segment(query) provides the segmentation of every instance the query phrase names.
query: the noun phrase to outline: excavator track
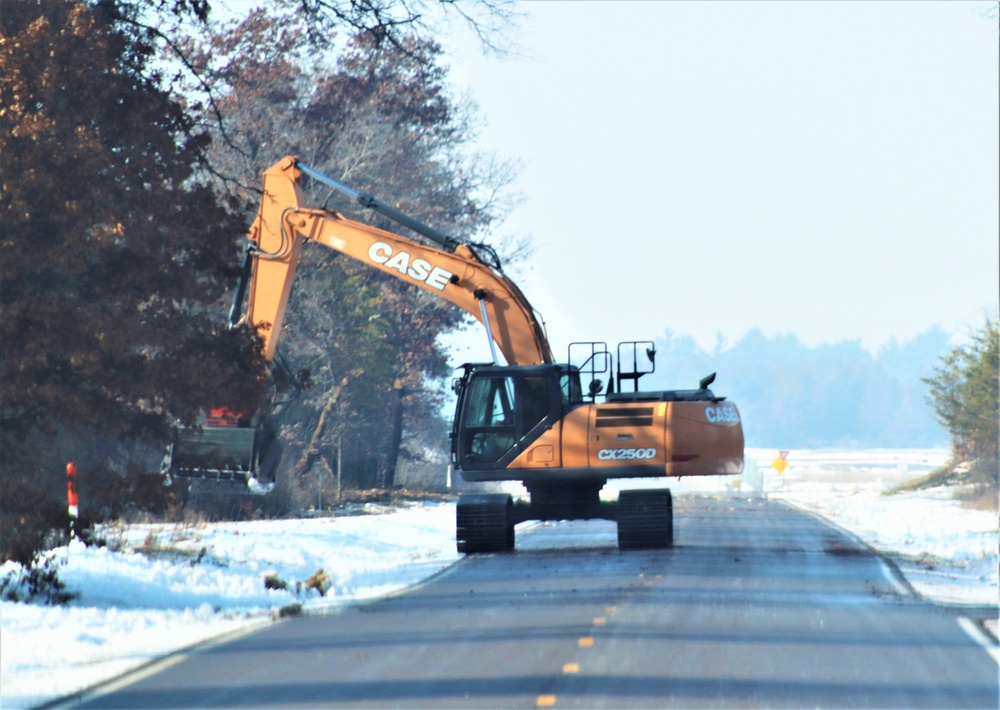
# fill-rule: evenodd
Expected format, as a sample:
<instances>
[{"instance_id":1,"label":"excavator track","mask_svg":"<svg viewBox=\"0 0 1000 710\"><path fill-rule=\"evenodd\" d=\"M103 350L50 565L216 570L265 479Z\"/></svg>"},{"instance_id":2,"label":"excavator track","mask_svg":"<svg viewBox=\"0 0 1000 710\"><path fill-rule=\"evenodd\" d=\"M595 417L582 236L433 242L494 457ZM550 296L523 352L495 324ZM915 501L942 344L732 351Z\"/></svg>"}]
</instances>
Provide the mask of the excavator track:
<instances>
[{"instance_id":1,"label":"excavator track","mask_svg":"<svg viewBox=\"0 0 1000 710\"><path fill-rule=\"evenodd\" d=\"M514 525L512 517L513 502L511 495L497 494L464 494L459 499L456 509L456 538L458 551L464 553L497 552L512 550L514 546Z\"/></svg>"},{"instance_id":2,"label":"excavator track","mask_svg":"<svg viewBox=\"0 0 1000 710\"><path fill-rule=\"evenodd\" d=\"M670 548L673 543L673 530L672 497L669 489L658 489L654 490L626 490L619 493L617 516L618 544L620 549Z\"/></svg>"}]
</instances>

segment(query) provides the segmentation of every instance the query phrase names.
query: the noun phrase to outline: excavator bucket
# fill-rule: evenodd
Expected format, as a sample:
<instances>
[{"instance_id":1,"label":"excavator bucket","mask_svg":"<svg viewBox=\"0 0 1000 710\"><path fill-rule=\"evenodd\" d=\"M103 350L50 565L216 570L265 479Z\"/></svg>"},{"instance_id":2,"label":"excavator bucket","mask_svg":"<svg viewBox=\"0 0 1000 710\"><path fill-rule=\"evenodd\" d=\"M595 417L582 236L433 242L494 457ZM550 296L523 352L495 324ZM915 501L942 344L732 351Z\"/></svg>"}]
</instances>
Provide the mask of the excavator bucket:
<instances>
[{"instance_id":1,"label":"excavator bucket","mask_svg":"<svg viewBox=\"0 0 1000 710\"><path fill-rule=\"evenodd\" d=\"M257 476L257 459L255 441L257 431L253 428L238 428L205 426L200 429L186 429L175 431L169 471L172 477L193 478L244 482Z\"/></svg>"},{"instance_id":2,"label":"excavator bucket","mask_svg":"<svg viewBox=\"0 0 1000 710\"><path fill-rule=\"evenodd\" d=\"M173 478L236 483L253 487L259 484L261 463L270 439L263 427L253 426L249 421L214 409L198 427L176 429L164 469Z\"/></svg>"}]
</instances>

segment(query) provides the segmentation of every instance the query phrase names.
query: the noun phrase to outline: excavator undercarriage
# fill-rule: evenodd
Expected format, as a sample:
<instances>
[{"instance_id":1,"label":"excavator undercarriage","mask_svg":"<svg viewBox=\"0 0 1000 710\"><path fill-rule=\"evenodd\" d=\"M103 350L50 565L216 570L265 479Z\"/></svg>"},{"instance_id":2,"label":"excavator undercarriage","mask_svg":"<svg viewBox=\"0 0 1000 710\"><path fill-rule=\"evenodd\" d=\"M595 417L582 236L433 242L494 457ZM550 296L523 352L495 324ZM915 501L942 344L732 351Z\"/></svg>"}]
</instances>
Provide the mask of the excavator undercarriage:
<instances>
[{"instance_id":1,"label":"excavator undercarriage","mask_svg":"<svg viewBox=\"0 0 1000 710\"><path fill-rule=\"evenodd\" d=\"M537 491L531 495L531 501L515 501L510 494L465 494L460 497L456 513L456 537L458 551L466 553L513 551L515 544L515 526L522 522L591 519L605 519L617 522L619 549L664 548L673 545L673 516L671 491L666 488L621 491L617 501L604 501L589 495L590 490L580 491L565 486L548 491L549 495L536 497Z\"/></svg>"}]
</instances>

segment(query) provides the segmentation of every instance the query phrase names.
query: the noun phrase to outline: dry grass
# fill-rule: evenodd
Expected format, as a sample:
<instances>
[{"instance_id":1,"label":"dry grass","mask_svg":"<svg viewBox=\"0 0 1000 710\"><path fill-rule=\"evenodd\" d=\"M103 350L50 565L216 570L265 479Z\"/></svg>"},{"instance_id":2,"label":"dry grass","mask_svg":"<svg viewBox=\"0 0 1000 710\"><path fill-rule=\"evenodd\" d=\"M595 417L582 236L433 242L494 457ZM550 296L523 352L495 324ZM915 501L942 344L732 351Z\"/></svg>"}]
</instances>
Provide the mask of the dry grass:
<instances>
[{"instance_id":1,"label":"dry grass","mask_svg":"<svg viewBox=\"0 0 1000 710\"><path fill-rule=\"evenodd\" d=\"M945 466L934 470L923 476L910 480L886 490L883 495L889 495L945 487L952 489L952 495L964 507L972 510L995 511L1000 510L1000 497L997 486L982 482L982 477L973 469L967 466L957 466L950 463Z\"/></svg>"},{"instance_id":2,"label":"dry grass","mask_svg":"<svg viewBox=\"0 0 1000 710\"><path fill-rule=\"evenodd\" d=\"M367 489L344 489L342 496L342 503L372 503L397 504L415 501L438 501L453 500L457 495L453 493L444 493L418 489L410 489L403 487L396 487L388 489L383 488Z\"/></svg>"},{"instance_id":3,"label":"dry grass","mask_svg":"<svg viewBox=\"0 0 1000 710\"><path fill-rule=\"evenodd\" d=\"M905 482L886 490L883 495L893 495L898 493L913 492L941 486L960 485L967 483L964 474L958 474L954 472L950 464L943 467L936 469L925 475Z\"/></svg>"},{"instance_id":4,"label":"dry grass","mask_svg":"<svg viewBox=\"0 0 1000 710\"><path fill-rule=\"evenodd\" d=\"M965 486L955 491L954 496L956 500L960 501L962 507L973 510L1000 512L1000 497L997 490L984 486Z\"/></svg>"}]
</instances>

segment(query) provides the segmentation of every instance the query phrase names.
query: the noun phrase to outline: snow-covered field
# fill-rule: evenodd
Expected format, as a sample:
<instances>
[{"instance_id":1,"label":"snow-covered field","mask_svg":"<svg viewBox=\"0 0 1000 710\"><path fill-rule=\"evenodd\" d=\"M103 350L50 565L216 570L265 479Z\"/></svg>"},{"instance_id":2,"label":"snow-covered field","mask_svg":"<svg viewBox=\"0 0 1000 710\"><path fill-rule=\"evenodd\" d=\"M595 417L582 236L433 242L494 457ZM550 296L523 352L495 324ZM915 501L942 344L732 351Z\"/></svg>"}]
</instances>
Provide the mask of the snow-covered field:
<instances>
[{"instance_id":1,"label":"snow-covered field","mask_svg":"<svg viewBox=\"0 0 1000 710\"><path fill-rule=\"evenodd\" d=\"M393 593L442 571L459 558L454 548L454 507L450 504L425 504L361 516L202 525L143 525L107 530L108 548L88 548L77 542L53 552L62 578L76 598L62 607L0 601L0 708L31 707L104 681L176 650L217 636L248 631L300 606L307 614ZM787 469L780 476L770 465L778 451L749 449L747 470L741 479L694 479L670 483L675 493L767 495L815 512L846 528L895 561L919 593L942 602L996 605L998 600L998 514L964 508L945 489L883 497L883 490L935 468L947 460L947 452L937 450L821 451L790 452ZM10 562L0 568L0 577L18 571Z\"/></svg>"},{"instance_id":2,"label":"snow-covered field","mask_svg":"<svg viewBox=\"0 0 1000 710\"><path fill-rule=\"evenodd\" d=\"M894 562L918 594L942 603L996 606L1000 601L998 589L998 565L1000 561L1000 535L997 511L969 509L955 498L955 490L947 488L883 495L888 489L925 474L947 462L949 452L933 450L881 451L856 452L791 452L788 457L790 465L783 475L765 474L765 489L769 498L780 499L820 515L851 532ZM748 450L747 457L763 471L769 467L777 452Z\"/></svg>"}]
</instances>

